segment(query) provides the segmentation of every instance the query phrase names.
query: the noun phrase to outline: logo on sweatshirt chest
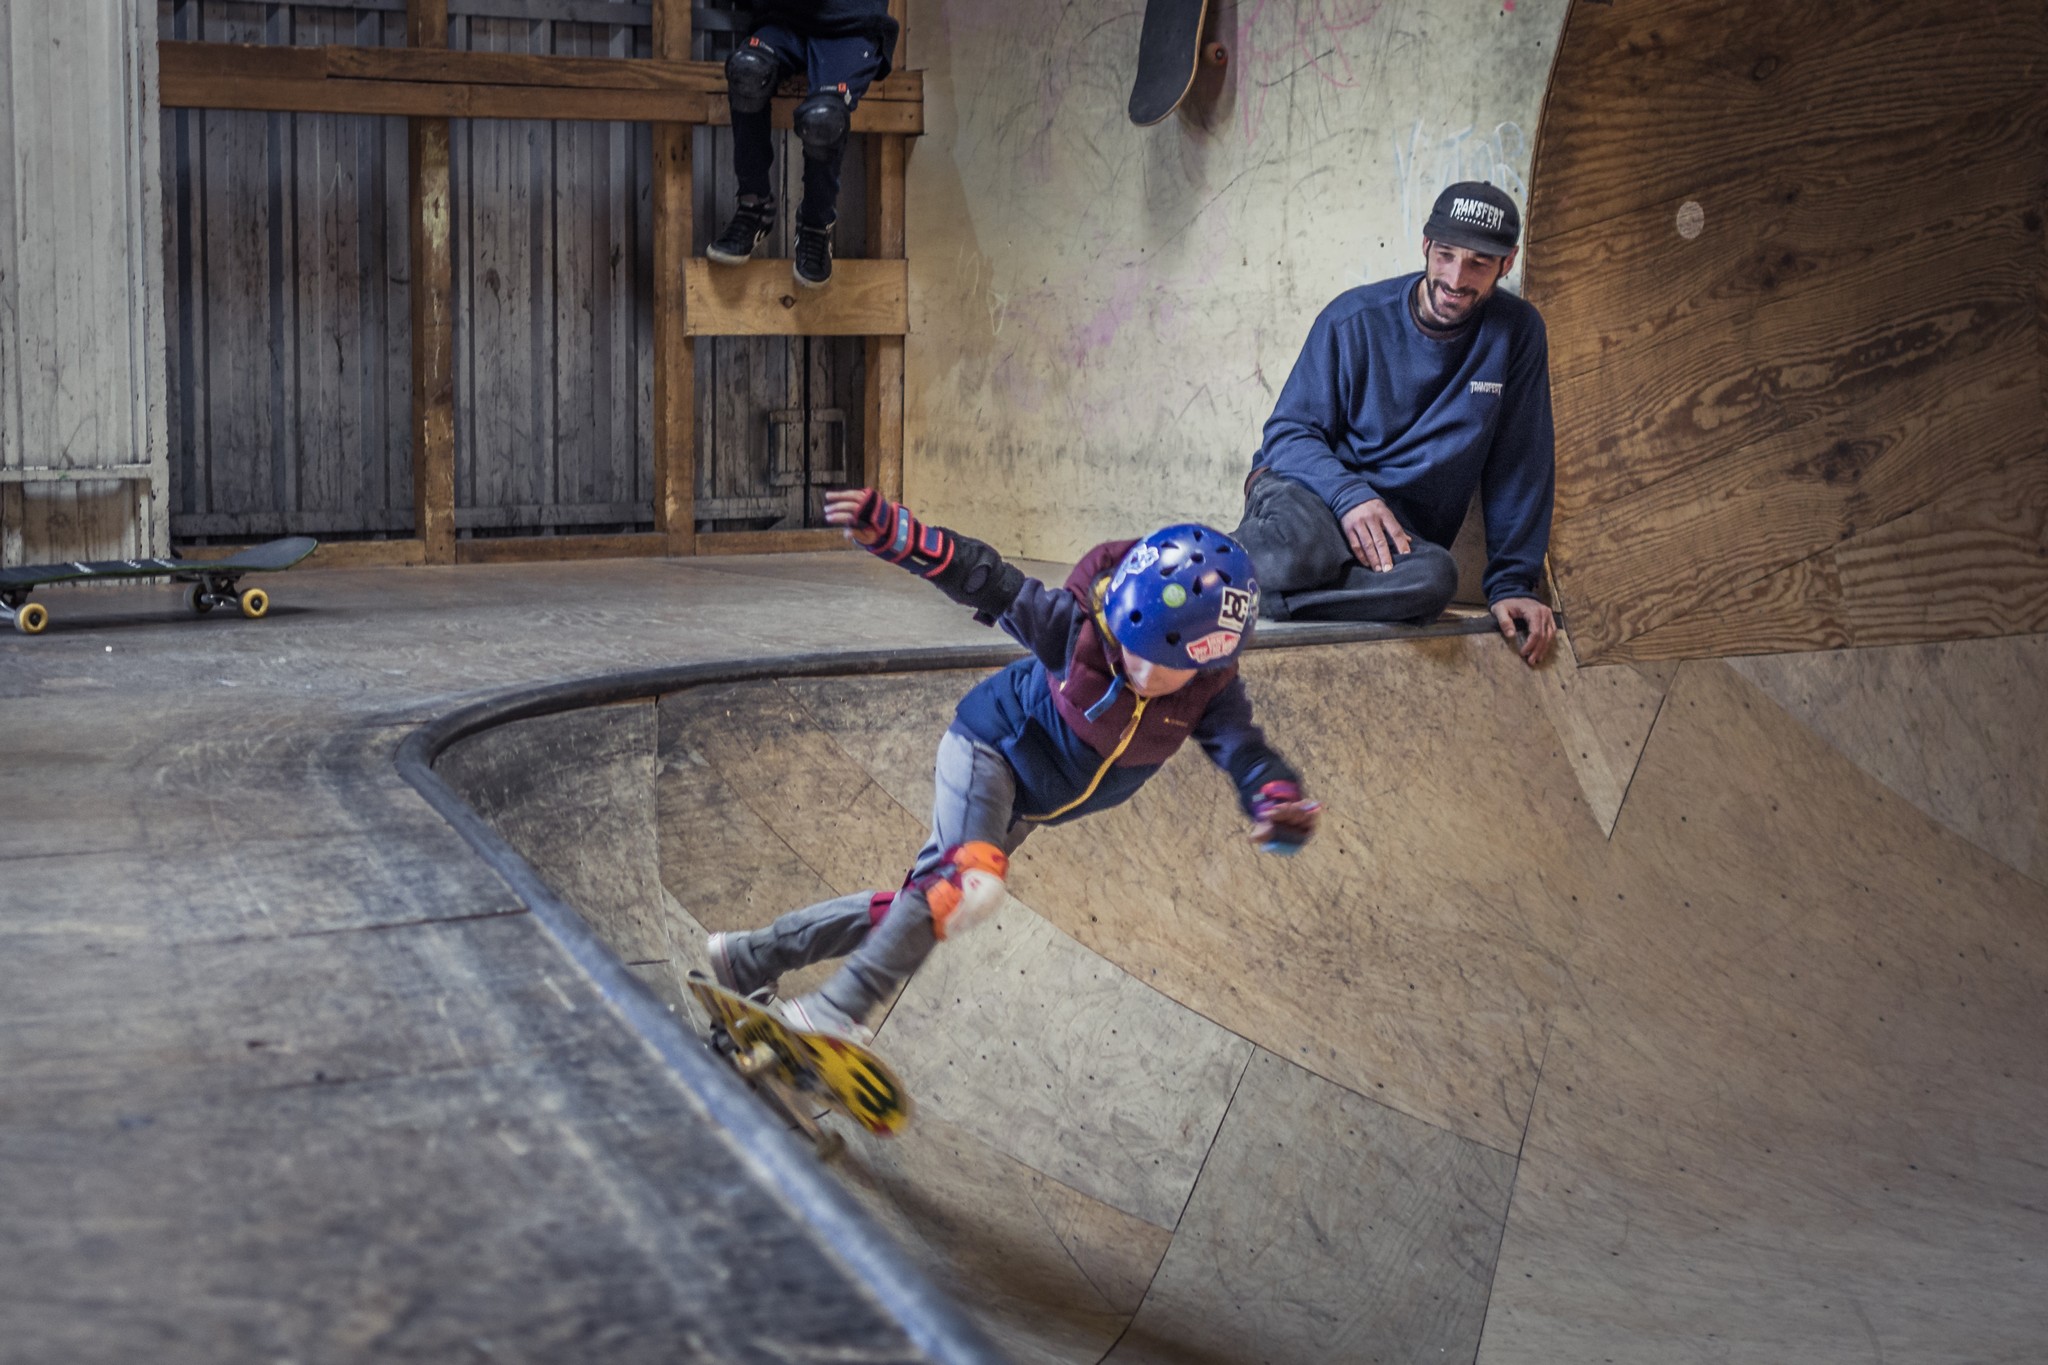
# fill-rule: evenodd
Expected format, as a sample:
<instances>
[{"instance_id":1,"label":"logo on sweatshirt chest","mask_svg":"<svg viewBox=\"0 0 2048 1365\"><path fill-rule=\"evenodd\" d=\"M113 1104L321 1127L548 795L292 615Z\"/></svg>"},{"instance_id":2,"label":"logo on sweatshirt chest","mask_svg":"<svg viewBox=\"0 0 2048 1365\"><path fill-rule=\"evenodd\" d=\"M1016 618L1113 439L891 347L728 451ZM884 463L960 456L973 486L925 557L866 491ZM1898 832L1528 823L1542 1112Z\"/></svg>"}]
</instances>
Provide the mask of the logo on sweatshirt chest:
<instances>
[{"instance_id":1,"label":"logo on sweatshirt chest","mask_svg":"<svg viewBox=\"0 0 2048 1365\"><path fill-rule=\"evenodd\" d=\"M1490 395L1499 396L1505 391L1503 382L1472 380L1469 385L1469 392L1473 394Z\"/></svg>"}]
</instances>

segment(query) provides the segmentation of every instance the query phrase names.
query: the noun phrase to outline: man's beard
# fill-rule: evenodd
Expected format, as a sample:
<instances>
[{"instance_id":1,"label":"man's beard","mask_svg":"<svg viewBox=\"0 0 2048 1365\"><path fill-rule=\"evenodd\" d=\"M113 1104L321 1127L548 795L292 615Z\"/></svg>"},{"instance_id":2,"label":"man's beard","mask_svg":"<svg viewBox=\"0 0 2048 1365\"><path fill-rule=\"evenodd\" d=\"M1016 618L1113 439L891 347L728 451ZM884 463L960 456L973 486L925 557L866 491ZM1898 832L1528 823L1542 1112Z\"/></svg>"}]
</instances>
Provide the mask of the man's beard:
<instances>
[{"instance_id":1,"label":"man's beard","mask_svg":"<svg viewBox=\"0 0 2048 1365\"><path fill-rule=\"evenodd\" d=\"M1425 311L1438 325L1453 326L1465 321L1479 302L1477 293L1456 299L1448 299L1441 283L1432 279L1425 279Z\"/></svg>"}]
</instances>

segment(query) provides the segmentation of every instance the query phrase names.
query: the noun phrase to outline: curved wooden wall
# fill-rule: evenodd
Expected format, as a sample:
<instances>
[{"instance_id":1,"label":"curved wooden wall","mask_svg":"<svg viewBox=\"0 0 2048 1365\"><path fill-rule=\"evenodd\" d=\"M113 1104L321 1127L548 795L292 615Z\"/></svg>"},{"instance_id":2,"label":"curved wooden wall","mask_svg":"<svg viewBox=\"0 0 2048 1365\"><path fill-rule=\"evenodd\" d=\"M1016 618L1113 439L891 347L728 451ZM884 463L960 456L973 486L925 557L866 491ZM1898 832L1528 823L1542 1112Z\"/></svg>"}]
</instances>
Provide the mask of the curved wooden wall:
<instances>
[{"instance_id":1,"label":"curved wooden wall","mask_svg":"<svg viewBox=\"0 0 2048 1365\"><path fill-rule=\"evenodd\" d=\"M2048 7L2043 0L1957 5L1945 0L1578 0L1568 18L1536 144L1525 282L1548 321L1559 441L1559 492L1551 561L1582 659L1675 657L1894 643L2048 630L2048 439L2042 422L2048 371L2048 261L2042 225L2048 165Z\"/></svg>"}]
</instances>

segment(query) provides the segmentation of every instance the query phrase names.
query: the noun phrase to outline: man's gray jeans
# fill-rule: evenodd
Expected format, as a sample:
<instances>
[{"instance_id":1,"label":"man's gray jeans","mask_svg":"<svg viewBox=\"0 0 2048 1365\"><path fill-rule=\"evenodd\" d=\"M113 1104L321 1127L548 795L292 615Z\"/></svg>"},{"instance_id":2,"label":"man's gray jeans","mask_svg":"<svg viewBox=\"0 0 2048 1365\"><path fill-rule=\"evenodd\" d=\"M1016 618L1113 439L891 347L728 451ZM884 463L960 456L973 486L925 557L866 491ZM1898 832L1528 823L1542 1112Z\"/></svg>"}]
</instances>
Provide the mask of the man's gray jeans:
<instances>
[{"instance_id":1,"label":"man's gray jeans","mask_svg":"<svg viewBox=\"0 0 2048 1365\"><path fill-rule=\"evenodd\" d=\"M1275 619L1429 623L1447 606L1457 590L1457 566L1449 551L1411 533L1412 551L1395 555L1392 570L1379 573L1358 562L1344 536L1338 519L1317 493L1290 479L1267 471L1254 477L1247 492L1243 519L1233 536L1250 554L1262 597L1262 614Z\"/></svg>"}]
</instances>

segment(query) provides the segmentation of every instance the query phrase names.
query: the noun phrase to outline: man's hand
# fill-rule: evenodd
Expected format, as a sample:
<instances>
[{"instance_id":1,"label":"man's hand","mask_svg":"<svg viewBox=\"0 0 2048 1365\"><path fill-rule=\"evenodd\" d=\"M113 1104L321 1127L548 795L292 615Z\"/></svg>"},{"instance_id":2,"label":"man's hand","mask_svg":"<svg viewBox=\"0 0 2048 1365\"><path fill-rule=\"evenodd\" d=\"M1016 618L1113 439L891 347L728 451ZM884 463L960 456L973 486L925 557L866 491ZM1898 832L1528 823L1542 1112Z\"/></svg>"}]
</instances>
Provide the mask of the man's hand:
<instances>
[{"instance_id":1,"label":"man's hand","mask_svg":"<svg viewBox=\"0 0 2048 1365\"><path fill-rule=\"evenodd\" d=\"M858 488L827 491L824 497L824 520L828 525L842 527L849 537L865 547L871 547L881 540L888 524L888 504L875 489Z\"/></svg>"},{"instance_id":2,"label":"man's hand","mask_svg":"<svg viewBox=\"0 0 2048 1365\"><path fill-rule=\"evenodd\" d=\"M1550 608L1537 599L1526 597L1510 597L1496 602L1491 606L1502 634L1511 645L1517 645L1519 654L1529 666L1534 667L1542 663L1556 635L1555 617ZM1526 638L1518 641L1518 629L1526 632Z\"/></svg>"},{"instance_id":3,"label":"man's hand","mask_svg":"<svg viewBox=\"0 0 2048 1365\"><path fill-rule=\"evenodd\" d=\"M1384 500L1375 498L1355 506L1341 518L1342 532L1359 564L1380 572L1392 570L1394 553L1407 554L1413 549L1410 539Z\"/></svg>"}]
</instances>

